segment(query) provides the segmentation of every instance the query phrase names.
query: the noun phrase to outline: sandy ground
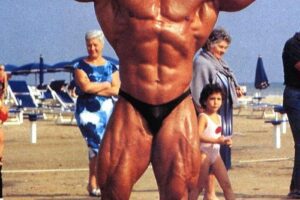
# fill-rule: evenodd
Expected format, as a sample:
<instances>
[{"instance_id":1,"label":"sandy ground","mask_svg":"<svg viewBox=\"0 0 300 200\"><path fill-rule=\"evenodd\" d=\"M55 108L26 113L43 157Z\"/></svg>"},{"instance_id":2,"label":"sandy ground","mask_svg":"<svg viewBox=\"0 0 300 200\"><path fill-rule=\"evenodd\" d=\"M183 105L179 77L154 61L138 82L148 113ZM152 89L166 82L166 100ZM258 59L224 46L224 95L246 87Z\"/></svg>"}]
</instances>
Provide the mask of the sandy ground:
<instances>
[{"instance_id":1,"label":"sandy ground","mask_svg":"<svg viewBox=\"0 0 300 200\"><path fill-rule=\"evenodd\" d=\"M8 126L4 126L5 136L4 167L3 166L4 193L5 199L93 199L88 197L86 191L88 171L87 166L88 161L86 147L78 129L76 126L57 125L52 121L37 121L37 128L38 136L36 145L30 142L30 133L31 127L29 122L26 120L22 125ZM260 113L254 113L251 117L248 110L243 109L239 116L234 117L234 126L235 134L233 138L234 142L232 153L232 159L233 167L229 174L237 199L285 199L288 189L292 170L293 158L293 143L289 127L287 129L287 133L282 135L281 140L281 148L277 150L274 146L273 128L271 124L264 123L264 119L259 118ZM148 200L159 199L156 183L150 166L146 172L135 186L130 199L135 200ZM217 188L218 196L223 199L220 188Z\"/></svg>"}]
</instances>

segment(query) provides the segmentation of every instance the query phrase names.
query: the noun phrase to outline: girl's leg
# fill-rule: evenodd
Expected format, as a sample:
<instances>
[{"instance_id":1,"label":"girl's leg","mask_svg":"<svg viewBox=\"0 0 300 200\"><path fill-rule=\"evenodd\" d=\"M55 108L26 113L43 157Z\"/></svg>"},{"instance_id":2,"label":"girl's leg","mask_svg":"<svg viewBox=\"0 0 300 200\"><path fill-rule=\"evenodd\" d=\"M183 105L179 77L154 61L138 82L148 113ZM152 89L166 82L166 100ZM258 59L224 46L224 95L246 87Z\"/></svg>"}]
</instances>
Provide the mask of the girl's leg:
<instances>
[{"instance_id":1,"label":"girl's leg","mask_svg":"<svg viewBox=\"0 0 300 200\"><path fill-rule=\"evenodd\" d=\"M208 181L209 172L210 164L210 160L209 156L205 153L201 152L201 163L199 179L199 193L201 193L205 187L205 193L206 191L206 185ZM204 192L204 199L206 199L205 194Z\"/></svg>"},{"instance_id":2,"label":"girl's leg","mask_svg":"<svg viewBox=\"0 0 300 200\"><path fill-rule=\"evenodd\" d=\"M234 200L235 198L233 191L226 168L220 156L220 154L212 165L213 172L218 181L218 182L222 189L226 200Z\"/></svg>"},{"instance_id":3,"label":"girl's leg","mask_svg":"<svg viewBox=\"0 0 300 200\"><path fill-rule=\"evenodd\" d=\"M210 172L207 179L205 186L204 198L202 199L207 200L218 200L218 199L215 192L215 175L211 172Z\"/></svg>"}]
</instances>

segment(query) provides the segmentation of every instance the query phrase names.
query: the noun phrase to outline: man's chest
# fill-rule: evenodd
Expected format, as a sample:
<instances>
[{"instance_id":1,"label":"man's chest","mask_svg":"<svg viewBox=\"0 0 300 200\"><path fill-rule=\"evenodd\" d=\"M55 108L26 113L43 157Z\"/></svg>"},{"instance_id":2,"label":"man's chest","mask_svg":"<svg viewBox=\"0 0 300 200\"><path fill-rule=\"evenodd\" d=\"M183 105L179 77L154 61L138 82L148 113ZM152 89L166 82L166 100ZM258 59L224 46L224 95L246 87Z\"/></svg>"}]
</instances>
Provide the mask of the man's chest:
<instances>
[{"instance_id":1,"label":"man's chest","mask_svg":"<svg viewBox=\"0 0 300 200\"><path fill-rule=\"evenodd\" d=\"M166 18L172 20L179 20L195 14L202 8L203 4L203 0L145 0L107 0L111 5L111 7L115 13L123 15L126 14L130 17L145 18L145 19L150 18Z\"/></svg>"}]
</instances>

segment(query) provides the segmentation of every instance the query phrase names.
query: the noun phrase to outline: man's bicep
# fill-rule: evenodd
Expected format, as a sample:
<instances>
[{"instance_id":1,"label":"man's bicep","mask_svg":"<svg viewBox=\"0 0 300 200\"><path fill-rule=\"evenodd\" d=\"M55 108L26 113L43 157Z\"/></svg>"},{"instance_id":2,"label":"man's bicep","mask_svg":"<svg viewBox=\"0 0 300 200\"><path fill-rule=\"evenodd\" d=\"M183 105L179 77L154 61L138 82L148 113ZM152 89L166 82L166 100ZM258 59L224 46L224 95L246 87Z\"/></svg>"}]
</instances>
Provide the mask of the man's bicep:
<instances>
[{"instance_id":1,"label":"man's bicep","mask_svg":"<svg viewBox=\"0 0 300 200\"><path fill-rule=\"evenodd\" d=\"M216 0L218 1L217 5L218 4L220 11L225 11L232 12L241 10L245 8L255 1L256 0Z\"/></svg>"},{"instance_id":2,"label":"man's bicep","mask_svg":"<svg viewBox=\"0 0 300 200\"><path fill-rule=\"evenodd\" d=\"M94 0L76 0L74 1L83 2L94 2Z\"/></svg>"}]
</instances>

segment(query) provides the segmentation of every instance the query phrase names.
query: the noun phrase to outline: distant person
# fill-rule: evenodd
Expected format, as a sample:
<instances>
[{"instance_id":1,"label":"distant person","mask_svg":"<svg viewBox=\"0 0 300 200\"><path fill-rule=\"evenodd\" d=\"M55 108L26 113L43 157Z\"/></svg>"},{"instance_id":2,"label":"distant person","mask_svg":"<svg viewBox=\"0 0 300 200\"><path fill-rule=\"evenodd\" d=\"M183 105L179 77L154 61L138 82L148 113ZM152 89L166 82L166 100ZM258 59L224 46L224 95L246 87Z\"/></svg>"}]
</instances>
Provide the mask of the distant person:
<instances>
[{"instance_id":1,"label":"distant person","mask_svg":"<svg viewBox=\"0 0 300 200\"><path fill-rule=\"evenodd\" d=\"M295 152L294 157L294 164L292 176L290 186L290 191L288 195L289 198L300 199L300 32L296 32L294 36L287 40L284 46L282 56L284 72L284 81L285 87L283 97L283 105L288 117L289 122L293 136Z\"/></svg>"},{"instance_id":2,"label":"distant person","mask_svg":"<svg viewBox=\"0 0 300 200\"><path fill-rule=\"evenodd\" d=\"M118 94L120 85L119 74L117 66L105 59L102 55L104 44L104 36L102 31L98 30L94 30L86 33L85 37L88 56L75 64L75 80L78 93L78 97L76 103L76 108L75 115L78 125L83 136L87 143L89 156L89 176L88 191L90 196L100 196L100 191L96 179L96 167L98 150L101 143L111 114L114 106L114 102L112 97Z\"/></svg>"},{"instance_id":3,"label":"distant person","mask_svg":"<svg viewBox=\"0 0 300 200\"><path fill-rule=\"evenodd\" d=\"M0 200L4 199L3 198L3 186L2 173L3 159L4 141L4 136L3 127L2 127L4 122L8 119L8 110L6 106L4 105L3 101L0 101Z\"/></svg>"},{"instance_id":4,"label":"distant person","mask_svg":"<svg viewBox=\"0 0 300 200\"><path fill-rule=\"evenodd\" d=\"M70 95L73 99L76 99L77 98L76 89L76 84L74 79L72 79L68 85L67 88L67 90Z\"/></svg>"},{"instance_id":5,"label":"distant person","mask_svg":"<svg viewBox=\"0 0 300 200\"><path fill-rule=\"evenodd\" d=\"M202 107L198 101L200 94L204 87L206 85L210 83L217 83L221 86L224 91L225 95L223 100L223 104L220 109L219 112L222 117L222 134L225 136L231 136L233 132L232 130L233 110L233 104L237 102L238 97L242 96L243 92L240 87L233 73L230 69L227 63L222 59L228 48L231 42L231 38L229 34L222 28L215 28L210 35L207 40L203 47L195 57L193 65L193 76L191 84L191 91L196 109L200 114L202 111ZM223 160L227 169L231 168L231 149L226 145L221 145L220 153ZM205 192L204 199L216 199L215 191L214 186L214 179L213 174L211 174L206 187Z\"/></svg>"},{"instance_id":6,"label":"distant person","mask_svg":"<svg viewBox=\"0 0 300 200\"><path fill-rule=\"evenodd\" d=\"M2 129L3 124L8 118L8 110L4 103L5 97L7 90L7 84L8 86L7 79L7 74L5 71L5 66L2 64L0 64L0 200L3 199L3 194L2 190L3 186L2 174L3 158L4 141L4 137L3 128Z\"/></svg>"},{"instance_id":7,"label":"distant person","mask_svg":"<svg viewBox=\"0 0 300 200\"><path fill-rule=\"evenodd\" d=\"M222 105L223 97L223 91L221 87L217 84L207 84L203 89L200 97L199 102L203 110L198 117L198 132L200 136L201 163L200 184L201 191L206 184L210 169L215 175L223 191L226 200L231 200L235 199L234 195L224 162L223 162L219 152L220 144L230 146L232 145L232 141L230 137L222 135L222 123L221 116L217 113Z\"/></svg>"},{"instance_id":8,"label":"distant person","mask_svg":"<svg viewBox=\"0 0 300 200\"><path fill-rule=\"evenodd\" d=\"M3 101L4 101L5 96L7 92L7 87L8 83L7 74L5 71L5 66L2 64L0 64L0 100Z\"/></svg>"},{"instance_id":9,"label":"distant person","mask_svg":"<svg viewBox=\"0 0 300 200\"><path fill-rule=\"evenodd\" d=\"M121 87L118 99L99 151L102 156L98 156L98 179L101 190L102 199L129 199L133 187L151 163L157 183L161 200L192 199L197 199L197 184L200 164L199 137L196 133L197 123L196 115L193 110L193 103L190 97L189 86L192 75L192 60L195 53L204 43L215 24L220 11L238 11L251 4L255 0L212 0L166 1L162 0L152 1L105 0L77 0L84 2L93 2L97 18L106 37L114 49L120 60L120 69Z\"/></svg>"}]
</instances>

